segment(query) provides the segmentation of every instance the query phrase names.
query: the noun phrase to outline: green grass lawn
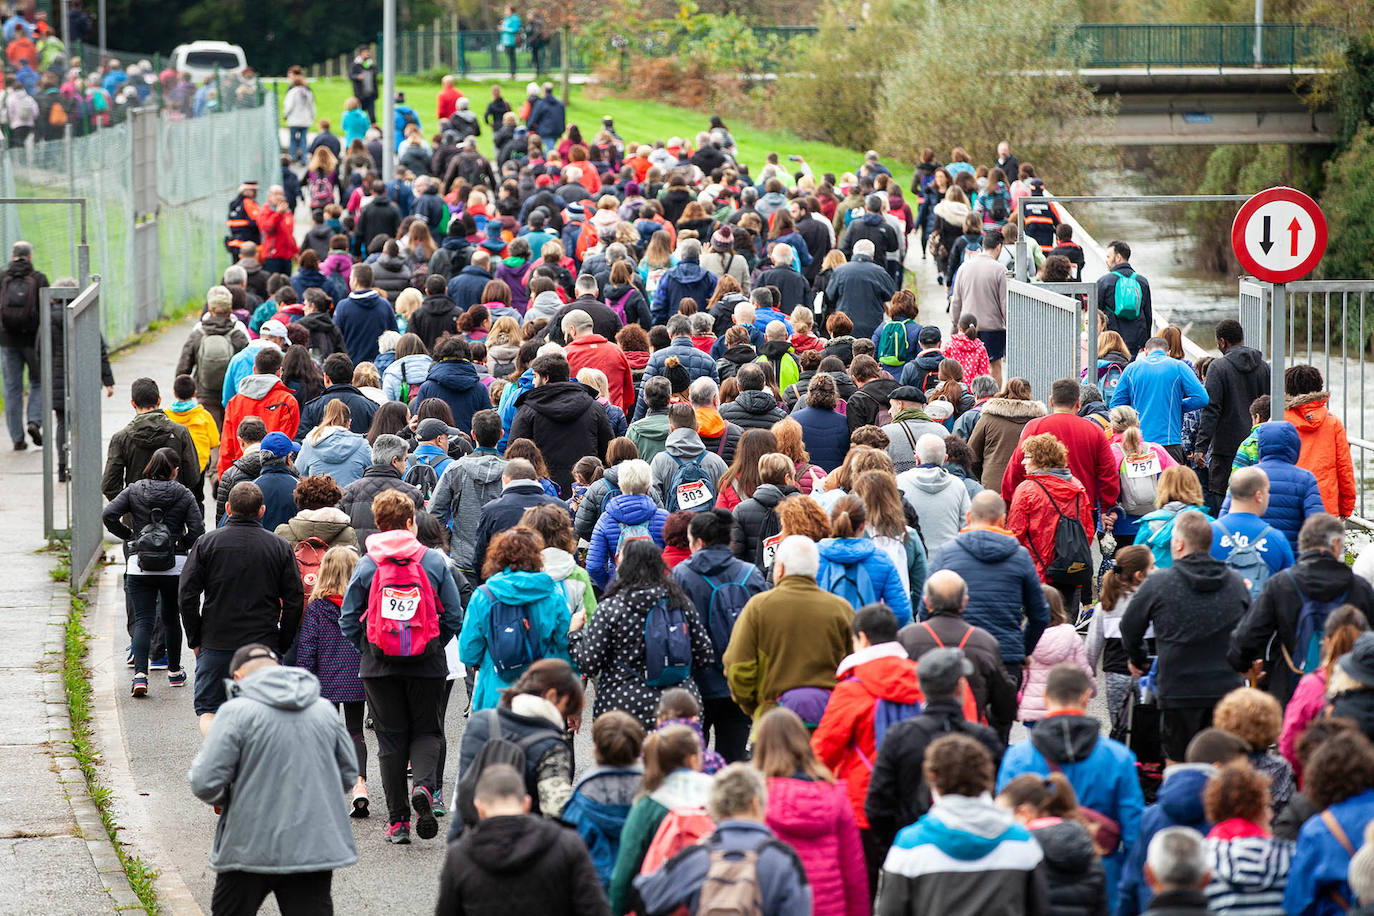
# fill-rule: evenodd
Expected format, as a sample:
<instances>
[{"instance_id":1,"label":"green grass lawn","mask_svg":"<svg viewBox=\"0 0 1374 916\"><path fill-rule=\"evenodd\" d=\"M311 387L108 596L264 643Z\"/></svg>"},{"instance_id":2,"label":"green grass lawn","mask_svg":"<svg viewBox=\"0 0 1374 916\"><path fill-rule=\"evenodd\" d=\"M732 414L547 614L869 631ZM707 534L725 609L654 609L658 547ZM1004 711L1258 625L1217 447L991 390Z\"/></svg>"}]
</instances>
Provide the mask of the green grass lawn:
<instances>
[{"instance_id":1,"label":"green grass lawn","mask_svg":"<svg viewBox=\"0 0 1374 916\"><path fill-rule=\"evenodd\" d=\"M613 116L618 134L630 141L650 142L675 136L690 140L707 125L710 114L639 99L608 98L588 99L582 86L572 86L567 122L584 127L584 135L600 126L602 116ZM857 169L862 162L862 152L802 139L790 131L755 129L751 124L728 119L741 159L756 176L771 151L783 158L793 154L802 156L818 176L828 171L838 175ZM438 84L411 78L398 78L397 86L420 117L426 134L430 133L435 118ZM330 118L337 128L345 100L351 95L351 86L346 78L323 78L310 81L316 96L318 116ZM457 84L480 116L490 98L491 85L500 85L506 98L516 108L524 98L525 81L466 81ZM889 163L904 189L910 183L911 169L902 163Z\"/></svg>"}]
</instances>

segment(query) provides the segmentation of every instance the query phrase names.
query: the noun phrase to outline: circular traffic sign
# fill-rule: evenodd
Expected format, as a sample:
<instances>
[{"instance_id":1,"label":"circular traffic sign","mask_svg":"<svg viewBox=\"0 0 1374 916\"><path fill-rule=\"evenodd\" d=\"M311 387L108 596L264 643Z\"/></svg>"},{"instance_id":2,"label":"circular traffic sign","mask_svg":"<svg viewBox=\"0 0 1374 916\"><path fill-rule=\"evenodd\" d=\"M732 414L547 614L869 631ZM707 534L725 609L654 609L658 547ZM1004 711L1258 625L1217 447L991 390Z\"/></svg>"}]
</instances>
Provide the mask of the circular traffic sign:
<instances>
[{"instance_id":1,"label":"circular traffic sign","mask_svg":"<svg viewBox=\"0 0 1374 916\"><path fill-rule=\"evenodd\" d=\"M1257 279L1275 283L1283 283L1299 279L1312 272L1323 257L1327 242L1327 226L1324 216L1315 201L1303 192L1288 187L1275 187L1258 193L1243 204L1233 222L1231 237L1234 252L1240 264Z\"/></svg>"}]
</instances>

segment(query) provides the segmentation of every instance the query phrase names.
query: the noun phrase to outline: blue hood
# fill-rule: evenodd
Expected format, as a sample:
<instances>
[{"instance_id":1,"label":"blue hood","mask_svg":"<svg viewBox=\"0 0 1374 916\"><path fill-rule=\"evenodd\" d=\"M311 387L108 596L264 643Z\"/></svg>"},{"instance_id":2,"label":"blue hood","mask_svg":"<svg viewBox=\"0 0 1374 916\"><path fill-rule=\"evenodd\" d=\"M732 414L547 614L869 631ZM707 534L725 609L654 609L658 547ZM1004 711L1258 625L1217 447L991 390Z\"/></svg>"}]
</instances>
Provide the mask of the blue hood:
<instances>
[{"instance_id":1,"label":"blue hood","mask_svg":"<svg viewBox=\"0 0 1374 916\"><path fill-rule=\"evenodd\" d=\"M873 213L865 213L861 220L862 223L868 226L880 226L884 224L885 220L881 214Z\"/></svg>"},{"instance_id":2,"label":"blue hood","mask_svg":"<svg viewBox=\"0 0 1374 916\"><path fill-rule=\"evenodd\" d=\"M385 298L380 295L374 290L369 289L351 292L348 298L355 306L369 310L377 308L381 303L386 302Z\"/></svg>"},{"instance_id":3,"label":"blue hood","mask_svg":"<svg viewBox=\"0 0 1374 916\"><path fill-rule=\"evenodd\" d=\"M819 552L822 558L845 566L864 561L874 553L876 549L872 540L865 538L833 538L821 541L819 545Z\"/></svg>"},{"instance_id":4,"label":"blue hood","mask_svg":"<svg viewBox=\"0 0 1374 916\"><path fill-rule=\"evenodd\" d=\"M983 529L978 529L961 533L952 543L979 561L988 564L1004 562L1014 554L1020 545L1015 537L997 532Z\"/></svg>"},{"instance_id":5,"label":"blue hood","mask_svg":"<svg viewBox=\"0 0 1374 916\"><path fill-rule=\"evenodd\" d=\"M335 427L326 437L309 445L314 454L329 464L342 464L360 451L368 453L367 464L370 464L370 447L363 435L341 428Z\"/></svg>"},{"instance_id":6,"label":"blue hood","mask_svg":"<svg viewBox=\"0 0 1374 916\"><path fill-rule=\"evenodd\" d=\"M1206 823L1203 795L1208 779L1217 772L1214 767L1206 765L1182 764L1170 767L1165 773L1163 781L1157 793L1157 803L1173 824L1195 827Z\"/></svg>"},{"instance_id":7,"label":"blue hood","mask_svg":"<svg viewBox=\"0 0 1374 916\"><path fill-rule=\"evenodd\" d=\"M673 275L679 283L688 284L696 283L704 278L708 272L701 266L698 260L682 260L673 270Z\"/></svg>"},{"instance_id":8,"label":"blue hood","mask_svg":"<svg viewBox=\"0 0 1374 916\"><path fill-rule=\"evenodd\" d=\"M1291 423L1283 421L1269 421L1260 426L1257 433L1258 455L1260 460L1272 459L1291 464L1296 464L1300 455L1301 441L1296 427Z\"/></svg>"},{"instance_id":9,"label":"blue hood","mask_svg":"<svg viewBox=\"0 0 1374 916\"><path fill-rule=\"evenodd\" d=\"M294 279L303 284L306 288L315 287L323 288L326 282L326 277L322 272L316 269L299 268Z\"/></svg>"},{"instance_id":10,"label":"blue hood","mask_svg":"<svg viewBox=\"0 0 1374 916\"><path fill-rule=\"evenodd\" d=\"M477 369L470 361L460 359L445 360L432 364L426 379L455 392L467 391L481 384Z\"/></svg>"},{"instance_id":11,"label":"blue hood","mask_svg":"<svg viewBox=\"0 0 1374 916\"><path fill-rule=\"evenodd\" d=\"M657 507L648 496L641 494L623 494L614 498L605 508L605 514L617 523L629 525L644 524L654 517Z\"/></svg>"},{"instance_id":12,"label":"blue hood","mask_svg":"<svg viewBox=\"0 0 1374 916\"><path fill-rule=\"evenodd\" d=\"M527 604L538 601L561 587L545 572L513 571L508 569L486 581L485 585L500 601L511 604Z\"/></svg>"},{"instance_id":13,"label":"blue hood","mask_svg":"<svg viewBox=\"0 0 1374 916\"><path fill-rule=\"evenodd\" d=\"M465 237L450 234L445 236L440 247L450 251L460 251L469 246L469 243Z\"/></svg>"}]
</instances>

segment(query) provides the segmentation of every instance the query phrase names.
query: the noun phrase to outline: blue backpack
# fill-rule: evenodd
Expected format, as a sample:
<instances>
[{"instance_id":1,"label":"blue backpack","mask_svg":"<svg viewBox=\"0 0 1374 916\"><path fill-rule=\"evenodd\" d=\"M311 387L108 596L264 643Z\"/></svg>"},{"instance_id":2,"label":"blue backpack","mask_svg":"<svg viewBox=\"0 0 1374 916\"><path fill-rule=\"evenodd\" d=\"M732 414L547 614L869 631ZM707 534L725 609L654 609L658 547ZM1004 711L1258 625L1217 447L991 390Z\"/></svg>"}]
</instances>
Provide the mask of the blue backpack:
<instances>
[{"instance_id":1,"label":"blue backpack","mask_svg":"<svg viewBox=\"0 0 1374 916\"><path fill-rule=\"evenodd\" d=\"M1249 585L1249 593L1252 601L1257 598L1271 575L1270 568L1258 549L1258 543L1271 533L1277 534L1272 527L1266 525L1263 531L1255 538L1231 548L1224 561L1226 566L1240 575ZM1216 522L1225 535L1231 537L1234 543L1238 537L1226 524L1223 517Z\"/></svg>"},{"instance_id":2,"label":"blue backpack","mask_svg":"<svg viewBox=\"0 0 1374 916\"><path fill-rule=\"evenodd\" d=\"M915 355L915 348L908 333L909 325L917 323L910 319L888 321L882 328L877 349L879 362L888 366L900 366L910 361ZM918 323L918 334L920 328Z\"/></svg>"},{"instance_id":3,"label":"blue backpack","mask_svg":"<svg viewBox=\"0 0 1374 916\"><path fill-rule=\"evenodd\" d=\"M531 664L543 657L539 647L539 637L529 613L529 605L511 605L498 600L487 585L479 590L486 595L489 603L488 638L487 649L496 672L508 681L520 673Z\"/></svg>"},{"instance_id":4,"label":"blue backpack","mask_svg":"<svg viewBox=\"0 0 1374 916\"><path fill-rule=\"evenodd\" d=\"M1332 611L1346 602L1348 592L1343 592L1329 601L1310 598L1302 592L1291 569L1285 572L1302 603L1298 616L1294 645L1296 658L1290 655L1286 647L1280 641L1280 647L1288 665L1295 674L1302 675L1316 670L1321 664L1321 647L1326 619Z\"/></svg>"},{"instance_id":5,"label":"blue backpack","mask_svg":"<svg viewBox=\"0 0 1374 916\"><path fill-rule=\"evenodd\" d=\"M696 512L714 507L716 498L714 490L715 482L711 475L701 465L706 453L703 451L690 461L685 461L670 454L677 466L669 485L665 508L670 513L681 510Z\"/></svg>"},{"instance_id":6,"label":"blue backpack","mask_svg":"<svg viewBox=\"0 0 1374 916\"><path fill-rule=\"evenodd\" d=\"M734 625L745 605L752 596L745 586L753 572L753 568L745 566L738 580L718 583L706 575L700 575L711 589L704 622L718 659L722 657L730 641Z\"/></svg>"},{"instance_id":7,"label":"blue backpack","mask_svg":"<svg viewBox=\"0 0 1374 916\"><path fill-rule=\"evenodd\" d=\"M637 776L643 775L637 770L612 769L590 773L578 782L561 815L562 820L574 826L586 845L603 889L608 889L620 844L621 833L631 808L631 804L617 804L592 800L583 790L587 784L599 778L630 775Z\"/></svg>"},{"instance_id":8,"label":"blue backpack","mask_svg":"<svg viewBox=\"0 0 1374 916\"><path fill-rule=\"evenodd\" d=\"M690 676L692 661L691 643L687 627L687 615L679 608L671 606L666 598L658 601L648 612L645 625L645 683L652 687L670 687L679 684Z\"/></svg>"},{"instance_id":9,"label":"blue backpack","mask_svg":"<svg viewBox=\"0 0 1374 916\"><path fill-rule=\"evenodd\" d=\"M847 566L836 562L829 562L819 585L823 590L843 598L856 610L879 599L867 571L860 562Z\"/></svg>"},{"instance_id":10,"label":"blue backpack","mask_svg":"<svg viewBox=\"0 0 1374 916\"><path fill-rule=\"evenodd\" d=\"M1117 317L1128 320L1132 320L1138 317L1141 311L1143 298L1143 288L1136 275L1127 275L1114 271L1118 278L1114 287L1113 304L1114 313Z\"/></svg>"}]
</instances>

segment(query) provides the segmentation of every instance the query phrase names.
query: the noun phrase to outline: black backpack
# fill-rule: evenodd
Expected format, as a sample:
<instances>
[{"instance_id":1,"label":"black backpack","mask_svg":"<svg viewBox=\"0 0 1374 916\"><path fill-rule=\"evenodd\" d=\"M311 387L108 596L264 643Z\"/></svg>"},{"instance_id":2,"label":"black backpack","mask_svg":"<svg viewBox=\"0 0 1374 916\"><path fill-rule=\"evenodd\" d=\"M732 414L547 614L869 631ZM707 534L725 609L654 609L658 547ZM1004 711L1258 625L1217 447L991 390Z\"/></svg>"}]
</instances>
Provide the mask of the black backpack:
<instances>
[{"instance_id":1,"label":"black backpack","mask_svg":"<svg viewBox=\"0 0 1374 916\"><path fill-rule=\"evenodd\" d=\"M1045 569L1046 578L1051 584L1066 585L1090 585L1092 580L1092 563L1091 548L1084 530L1076 514L1081 493L1075 493L1074 509L1076 513L1072 516L1064 514L1043 483L1033 477L1028 477L1042 489L1058 516L1055 529L1054 556ZM1035 549L1034 538L1028 538L1028 543L1035 554L1037 562L1044 566L1044 560Z\"/></svg>"},{"instance_id":2,"label":"black backpack","mask_svg":"<svg viewBox=\"0 0 1374 916\"><path fill-rule=\"evenodd\" d=\"M175 539L170 529L163 521L163 509L154 507L150 514L150 521L142 527L136 539L129 544L131 552L139 556L139 567L145 572L165 572L174 568L176 560Z\"/></svg>"},{"instance_id":3,"label":"black backpack","mask_svg":"<svg viewBox=\"0 0 1374 916\"><path fill-rule=\"evenodd\" d=\"M31 335L39 329L39 303L37 275L31 271L22 275L7 274L0 284L0 326L9 333L19 335Z\"/></svg>"},{"instance_id":4,"label":"black backpack","mask_svg":"<svg viewBox=\"0 0 1374 916\"><path fill-rule=\"evenodd\" d=\"M527 767L527 754L535 745L548 739L550 734L535 732L513 739L507 738L502 733L498 709L490 708L478 714L486 716L488 727L488 737L481 749L459 779L457 790L457 809L463 823L470 828L480 820L475 807L475 794L478 781L485 768L494 765L507 765L513 768L529 782Z\"/></svg>"}]
</instances>

